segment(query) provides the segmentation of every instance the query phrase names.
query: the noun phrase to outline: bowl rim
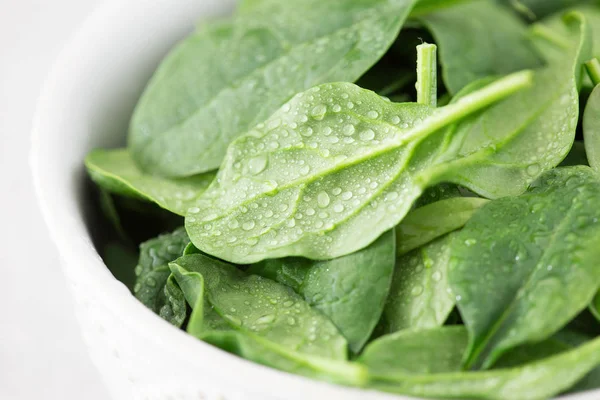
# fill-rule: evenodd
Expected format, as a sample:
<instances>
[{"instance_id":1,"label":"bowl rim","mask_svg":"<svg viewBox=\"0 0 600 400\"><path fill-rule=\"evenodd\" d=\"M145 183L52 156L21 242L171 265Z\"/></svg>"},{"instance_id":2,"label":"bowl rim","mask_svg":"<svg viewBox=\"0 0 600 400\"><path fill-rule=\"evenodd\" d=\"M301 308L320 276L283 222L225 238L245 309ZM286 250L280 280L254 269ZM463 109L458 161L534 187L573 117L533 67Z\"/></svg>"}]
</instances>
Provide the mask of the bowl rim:
<instances>
[{"instance_id":1,"label":"bowl rim","mask_svg":"<svg viewBox=\"0 0 600 400\"><path fill-rule=\"evenodd\" d=\"M29 160L37 202L50 236L61 257L61 266L85 264L87 268L80 268L78 272L87 282L92 282L102 288L104 305L113 310L119 310L120 319L134 335L141 335L158 346L169 348L172 356L185 362L186 367L190 365L224 383L235 383L231 391L246 392L266 398L270 397L303 400L307 398L338 398L362 400L400 400L408 397L368 389L347 387L276 370L238 357L197 339L174 327L150 311L132 295L124 285L113 277L93 246L82 218L73 218L77 211L61 200L51 184L52 169L47 168L52 157L44 151L49 140L58 139L51 129L56 118L52 104L69 98L61 89L60 82L69 82L70 70L79 65L77 61L90 53L94 40L103 40L98 33L108 19L126 20L130 10L145 4L145 0L131 0L127 2L109 1L99 4L75 31L52 65L37 101L32 127ZM600 395L600 389L564 397L571 400L591 400L594 394ZM154 0L157 6L172 6L172 2L167 0ZM221 369L227 372L227 376L217 373ZM201 361L209 358L211 364ZM219 388L224 394L228 390ZM216 4L220 0L211 0ZM270 382L267 388L264 382Z\"/></svg>"}]
</instances>

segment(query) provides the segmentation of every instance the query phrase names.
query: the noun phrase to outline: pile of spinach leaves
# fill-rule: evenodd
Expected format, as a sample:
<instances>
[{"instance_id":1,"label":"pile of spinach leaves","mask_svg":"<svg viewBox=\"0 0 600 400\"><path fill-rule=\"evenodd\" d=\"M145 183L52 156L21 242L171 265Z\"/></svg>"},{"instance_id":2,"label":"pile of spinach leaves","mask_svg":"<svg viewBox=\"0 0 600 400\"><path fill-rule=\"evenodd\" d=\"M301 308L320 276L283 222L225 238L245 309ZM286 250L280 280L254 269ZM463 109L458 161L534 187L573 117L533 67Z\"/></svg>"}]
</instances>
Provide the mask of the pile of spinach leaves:
<instances>
[{"instance_id":1,"label":"pile of spinach leaves","mask_svg":"<svg viewBox=\"0 0 600 400\"><path fill-rule=\"evenodd\" d=\"M336 383L422 397L498 399L537 399L600 387L600 61L600 2L571 0L242 0L231 18L203 24L166 57L147 86L132 116L126 149L94 149L84 162L98 191L100 251L114 274L128 284L137 298L166 321L207 342L245 358L281 370Z\"/></svg>"}]
</instances>

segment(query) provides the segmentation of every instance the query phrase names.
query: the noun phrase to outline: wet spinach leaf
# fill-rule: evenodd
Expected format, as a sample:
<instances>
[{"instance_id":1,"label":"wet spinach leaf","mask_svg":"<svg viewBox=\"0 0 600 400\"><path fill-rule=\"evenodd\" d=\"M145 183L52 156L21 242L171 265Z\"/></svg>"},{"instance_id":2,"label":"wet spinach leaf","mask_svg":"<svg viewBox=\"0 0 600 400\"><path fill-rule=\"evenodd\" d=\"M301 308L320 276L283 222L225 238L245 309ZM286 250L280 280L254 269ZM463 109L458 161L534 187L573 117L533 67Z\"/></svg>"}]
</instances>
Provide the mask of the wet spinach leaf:
<instances>
[{"instance_id":1,"label":"wet spinach leaf","mask_svg":"<svg viewBox=\"0 0 600 400\"><path fill-rule=\"evenodd\" d=\"M476 117L466 119L458 125L456 133L460 139L462 130L469 139L463 141L457 158L449 163L444 163L429 171L429 179L436 181L450 181L466 187L488 199L521 194L542 173L556 166L565 158L574 141L579 112L578 88L581 81L581 64L590 57L591 48L589 27L581 14L575 13L566 16L562 22L548 25L537 24L531 29L536 46L549 64L536 73L533 86L491 107Z\"/></svg>"},{"instance_id":2,"label":"wet spinach leaf","mask_svg":"<svg viewBox=\"0 0 600 400\"><path fill-rule=\"evenodd\" d=\"M398 255L400 256L418 248L448 233L461 228L471 217L477 210L489 202L489 200L475 197L456 197L432 203L415 209L407 214L400 224L396 227L397 249Z\"/></svg>"},{"instance_id":3,"label":"wet spinach leaf","mask_svg":"<svg viewBox=\"0 0 600 400\"><path fill-rule=\"evenodd\" d=\"M463 327L443 327L430 330L404 331L378 339L369 345L360 359L369 369L371 380L370 386L377 389L411 396L441 398L471 398L497 400L511 399L520 400L543 399L551 397L572 386L600 363L600 337L571 350L567 350L523 365L487 371L459 371L461 354L467 341L467 333ZM398 354L399 350L408 357L390 357L391 354Z\"/></svg>"},{"instance_id":4,"label":"wet spinach leaf","mask_svg":"<svg viewBox=\"0 0 600 400\"><path fill-rule=\"evenodd\" d=\"M220 165L230 142L265 119L298 92L326 82L355 81L380 59L395 39L416 0L341 0L335 1L304 0L291 2L271 1L254 2L229 21L204 27L179 44L161 64L142 96L131 121L128 142L132 157L144 171L171 177L189 176L215 169Z\"/></svg>"},{"instance_id":5,"label":"wet spinach leaf","mask_svg":"<svg viewBox=\"0 0 600 400\"><path fill-rule=\"evenodd\" d=\"M112 193L153 202L174 213L183 216L192 205L194 200L207 188L214 178L215 173L207 173L186 178L170 179L150 175L141 171L132 160L130 154L126 149L108 150L97 149L88 154L85 161L86 166L91 177L98 186Z\"/></svg>"},{"instance_id":6,"label":"wet spinach leaf","mask_svg":"<svg viewBox=\"0 0 600 400\"><path fill-rule=\"evenodd\" d=\"M523 69L539 67L542 63L528 37L526 24L504 7L488 0L477 0L468 2L425 15L420 19L433 35L440 50L440 59L444 81L449 92L455 94L474 81L494 75L503 75Z\"/></svg>"},{"instance_id":7,"label":"wet spinach leaf","mask_svg":"<svg viewBox=\"0 0 600 400\"><path fill-rule=\"evenodd\" d=\"M546 339L572 319L588 305L600 286L600 268L597 262L600 252L596 242L600 239L600 210L593 205L600 201L600 186L594 173L587 167L567 167L547 172L525 195L493 201L476 213L457 236L453 244L449 273L450 286L456 297L458 307L470 334L469 348L465 358L466 367L489 367L507 350L522 344Z\"/></svg>"},{"instance_id":8,"label":"wet spinach leaf","mask_svg":"<svg viewBox=\"0 0 600 400\"><path fill-rule=\"evenodd\" d=\"M596 85L589 98L585 110L583 120L583 129L585 150L589 164L596 172L600 171L600 63L597 58L585 64L589 75L594 85Z\"/></svg>"},{"instance_id":9,"label":"wet spinach leaf","mask_svg":"<svg viewBox=\"0 0 600 400\"><path fill-rule=\"evenodd\" d=\"M248 272L266 277L291 287L304 298L311 307L320 311L332 321L348 341L351 351L358 353L371 335L382 313L390 287L396 261L395 236L392 229L366 248L343 257L325 261L313 261L301 258L294 258L267 260L251 266Z\"/></svg>"},{"instance_id":10,"label":"wet spinach leaf","mask_svg":"<svg viewBox=\"0 0 600 400\"><path fill-rule=\"evenodd\" d=\"M180 285L188 302L194 309L187 328L189 332L202 339L257 362L284 370L314 377L325 376L334 380L350 384L360 384L365 379L362 368L344 362L347 357L347 342L332 323L318 311L314 310L297 294L290 288L263 277L244 273L230 264L199 254L185 255L169 265L173 275Z\"/></svg>"},{"instance_id":11,"label":"wet spinach leaf","mask_svg":"<svg viewBox=\"0 0 600 400\"><path fill-rule=\"evenodd\" d=\"M168 264L181 256L189 241L185 229L181 228L171 233L159 236L140 245L140 255L135 271L137 278L134 288L134 294L141 302L160 316L174 325L181 327L187 315L187 310L185 300L181 290L173 279Z\"/></svg>"},{"instance_id":12,"label":"wet spinach leaf","mask_svg":"<svg viewBox=\"0 0 600 400\"><path fill-rule=\"evenodd\" d=\"M529 84L532 76L528 71L509 76L470 94L447 106L435 109L414 103L392 103L371 92L349 83L325 84L299 94L266 121L233 142L214 182L197 201L186 217L186 228L194 245L204 252L235 263L246 264L269 258L300 256L313 259L327 259L349 254L365 247L400 222L427 185L426 181L417 179L417 175L431 165L442 149L445 155L452 152L443 146L448 142L444 128L502 99Z\"/></svg>"},{"instance_id":13,"label":"wet spinach leaf","mask_svg":"<svg viewBox=\"0 0 600 400\"><path fill-rule=\"evenodd\" d=\"M448 266L450 254L450 246L454 234L450 234L398 258L392 284L382 318L382 330L389 333L411 328L431 328L443 325L455 305L455 299L448 284Z\"/></svg>"}]
</instances>

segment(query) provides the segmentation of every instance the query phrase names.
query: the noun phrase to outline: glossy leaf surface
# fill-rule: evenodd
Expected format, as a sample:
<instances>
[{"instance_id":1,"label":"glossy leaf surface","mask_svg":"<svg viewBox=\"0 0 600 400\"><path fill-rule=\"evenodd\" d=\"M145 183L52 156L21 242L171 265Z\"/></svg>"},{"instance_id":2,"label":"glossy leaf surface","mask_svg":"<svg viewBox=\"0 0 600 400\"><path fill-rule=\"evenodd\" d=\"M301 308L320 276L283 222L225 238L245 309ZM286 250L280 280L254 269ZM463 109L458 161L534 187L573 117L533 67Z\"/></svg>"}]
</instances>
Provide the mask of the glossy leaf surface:
<instances>
[{"instance_id":1,"label":"glossy leaf surface","mask_svg":"<svg viewBox=\"0 0 600 400\"><path fill-rule=\"evenodd\" d=\"M463 319L470 333L469 350L466 359L467 367L488 367L507 350L522 344L546 339L572 319L590 303L600 284L600 267L597 262L600 252L597 244L600 239L600 210L593 205L600 202L600 186L594 173L587 167L568 167L554 170L545 174L525 195L493 201L476 213L457 236L452 247L449 281Z\"/></svg>"}]
</instances>

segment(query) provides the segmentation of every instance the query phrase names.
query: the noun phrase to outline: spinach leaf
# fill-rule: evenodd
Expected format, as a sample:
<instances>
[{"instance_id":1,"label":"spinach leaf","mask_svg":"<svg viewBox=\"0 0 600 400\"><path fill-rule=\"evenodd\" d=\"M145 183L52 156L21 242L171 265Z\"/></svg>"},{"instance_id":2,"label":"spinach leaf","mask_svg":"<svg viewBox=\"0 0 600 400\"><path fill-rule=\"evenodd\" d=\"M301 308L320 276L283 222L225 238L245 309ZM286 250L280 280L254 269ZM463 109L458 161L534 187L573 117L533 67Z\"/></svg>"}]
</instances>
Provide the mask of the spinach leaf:
<instances>
[{"instance_id":1,"label":"spinach leaf","mask_svg":"<svg viewBox=\"0 0 600 400\"><path fill-rule=\"evenodd\" d=\"M499 0L502 2L510 4L518 10L526 10L527 14L535 18L540 18L567 8L573 6L583 3L588 3L591 1L585 0Z\"/></svg>"},{"instance_id":2,"label":"spinach leaf","mask_svg":"<svg viewBox=\"0 0 600 400\"><path fill-rule=\"evenodd\" d=\"M435 374L461 371L462 351L467 346L468 336L464 326L451 326L441 328L429 329L408 329L384 336L370 343L358 360L369 368L369 375L378 380L394 380L398 374L416 375L425 374Z\"/></svg>"},{"instance_id":3,"label":"spinach leaf","mask_svg":"<svg viewBox=\"0 0 600 400\"><path fill-rule=\"evenodd\" d=\"M416 179L417 174L429 166L447 140L445 127L509 95L527 85L532 77L528 71L506 77L447 106L436 109L412 103L395 104L350 83L325 84L299 94L266 121L233 142L215 181L196 202L196 207L186 217L186 228L194 245L204 252L235 263L246 264L264 259L299 255L312 259L328 259L348 254L365 247L403 219L428 182Z\"/></svg>"},{"instance_id":4,"label":"spinach leaf","mask_svg":"<svg viewBox=\"0 0 600 400\"><path fill-rule=\"evenodd\" d=\"M448 265L450 253L450 244L454 233L446 236L398 258L388 298L382 318L383 329L388 333L410 328L431 328L443 325L455 305L455 300L448 283Z\"/></svg>"},{"instance_id":5,"label":"spinach leaf","mask_svg":"<svg viewBox=\"0 0 600 400\"><path fill-rule=\"evenodd\" d=\"M588 100L585 110L583 120L583 129L585 149L590 166L596 171L600 171L600 63L597 58L585 64L589 75L595 87Z\"/></svg>"},{"instance_id":6,"label":"spinach leaf","mask_svg":"<svg viewBox=\"0 0 600 400\"><path fill-rule=\"evenodd\" d=\"M403 255L424 245L448 233L461 228L471 217L477 210L489 202L489 200L475 197L456 197L432 203L415 209L407 214L400 224L396 227L397 251L399 256Z\"/></svg>"},{"instance_id":7,"label":"spinach leaf","mask_svg":"<svg viewBox=\"0 0 600 400\"><path fill-rule=\"evenodd\" d=\"M442 10L449 7L454 7L462 3L467 3L475 0L419 0L411 11L410 16L414 18L429 14L433 12Z\"/></svg>"},{"instance_id":8,"label":"spinach leaf","mask_svg":"<svg viewBox=\"0 0 600 400\"><path fill-rule=\"evenodd\" d=\"M190 241L184 229L180 228L169 234L159 236L144 243L140 247L140 256L135 271L137 278L134 288L134 294L142 303L160 316L174 325L181 327L187 315L185 299L181 290L173 280L168 264L182 255L185 248Z\"/></svg>"},{"instance_id":9,"label":"spinach leaf","mask_svg":"<svg viewBox=\"0 0 600 400\"><path fill-rule=\"evenodd\" d=\"M370 386L377 389L411 396L443 398L472 398L496 400L528 400L549 398L569 388L600 363L600 337L574 349L561 352L523 365L487 371L465 372L458 371L460 356L467 340L467 334L463 327L443 327L438 329L406 331L383 337L369 345L360 359L369 369L371 380ZM390 357L400 351L408 357Z\"/></svg>"},{"instance_id":10,"label":"spinach leaf","mask_svg":"<svg viewBox=\"0 0 600 400\"><path fill-rule=\"evenodd\" d=\"M342 257L326 261L312 261L307 259L297 258L266 260L249 268L248 273L260 275L287 285L299 293L310 306L320 311L332 321L348 341L352 352L358 353L370 337L382 313L390 287L396 259L395 240L394 230L390 230L365 249Z\"/></svg>"},{"instance_id":11,"label":"spinach leaf","mask_svg":"<svg viewBox=\"0 0 600 400\"><path fill-rule=\"evenodd\" d=\"M252 3L230 21L212 25L198 31L178 45L162 63L147 87L135 111L131 122L128 141L132 156L144 171L171 177L188 176L216 169L221 164L229 142L268 117L296 93L321 83L341 81L355 81L383 56L396 37L415 0L340 0L336 1L302 0L287 2L266 0Z\"/></svg>"},{"instance_id":12,"label":"spinach leaf","mask_svg":"<svg viewBox=\"0 0 600 400\"><path fill-rule=\"evenodd\" d=\"M600 252L597 242L600 237L600 212L595 205L600 199L600 186L594 173L587 167L567 167L553 170L543 175L525 195L505 198L491 202L476 213L454 240L449 270L449 280L464 322L470 333L469 348L465 358L466 367L489 367L507 350L516 346L545 339L562 327L590 303L600 284L600 269L597 262Z\"/></svg>"},{"instance_id":13,"label":"spinach leaf","mask_svg":"<svg viewBox=\"0 0 600 400\"><path fill-rule=\"evenodd\" d=\"M468 140L463 141L457 159L429 169L429 180L434 183L440 181L449 181L462 185L487 198L495 198L522 193L542 173L556 166L564 159L572 145L578 120L578 88L581 76L581 63L589 58L590 50L589 27L579 13L566 15L563 23L549 27L537 23L531 30L536 37L535 43L550 65L536 73L534 85L489 108L478 116L463 120L458 126L455 134L460 138L464 135L468 135ZM564 30L564 34L556 33Z\"/></svg>"},{"instance_id":14,"label":"spinach leaf","mask_svg":"<svg viewBox=\"0 0 600 400\"><path fill-rule=\"evenodd\" d=\"M104 190L121 195L154 202L163 208L183 216L192 205L194 199L200 195L209 185L214 178L214 173L207 173L186 178L168 179L149 175L141 171L132 160L129 153L126 149L108 150L97 149L89 153L86 158L85 163L91 178Z\"/></svg>"},{"instance_id":15,"label":"spinach leaf","mask_svg":"<svg viewBox=\"0 0 600 400\"><path fill-rule=\"evenodd\" d=\"M313 309L288 287L259 276L247 274L226 263L198 254L184 256L170 264L173 275L181 287L188 302L193 308L187 331L197 337L247 359L290 372L355 385L364 384L365 372L360 366L346 363L346 341L328 319Z\"/></svg>"},{"instance_id":16,"label":"spinach leaf","mask_svg":"<svg viewBox=\"0 0 600 400\"><path fill-rule=\"evenodd\" d=\"M502 6L488 0L476 0L425 15L420 19L433 35L440 49L440 60L443 67L443 78L449 92L455 94L471 82L493 75L504 75L519 70L541 66L541 61L528 38L526 25L516 16Z\"/></svg>"}]
</instances>

